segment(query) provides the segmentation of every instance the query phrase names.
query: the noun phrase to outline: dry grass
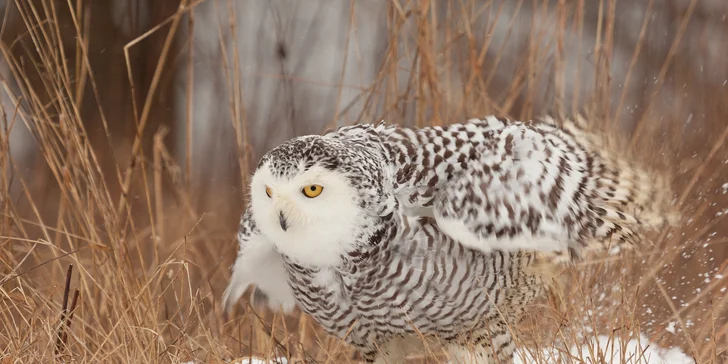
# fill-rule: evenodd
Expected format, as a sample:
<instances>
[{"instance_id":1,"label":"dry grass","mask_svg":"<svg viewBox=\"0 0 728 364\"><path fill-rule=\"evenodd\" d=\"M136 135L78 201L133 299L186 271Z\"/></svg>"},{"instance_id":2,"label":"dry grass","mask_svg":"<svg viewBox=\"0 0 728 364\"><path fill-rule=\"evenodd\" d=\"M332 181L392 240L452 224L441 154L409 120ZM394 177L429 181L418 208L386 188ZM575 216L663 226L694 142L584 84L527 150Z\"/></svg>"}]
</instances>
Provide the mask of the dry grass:
<instances>
[{"instance_id":1,"label":"dry grass","mask_svg":"<svg viewBox=\"0 0 728 364\"><path fill-rule=\"evenodd\" d=\"M13 42L2 41L0 49L12 72L0 91L11 99L15 108L4 108L0 122L0 342L2 363L63 361L144 363L201 360L212 363L249 355L284 355L324 362L357 362L356 355L338 340L326 336L305 316L280 317L271 312L256 313L243 305L229 322L222 319L219 303L236 250L233 231L243 204L220 187L219 195L206 197L205 204L217 207L203 210L189 182L194 170L187 159L182 168L167 148L164 128L150 129L149 123L170 58L192 58L191 38L179 40L178 27L183 22L196 26L189 10L202 2L182 0L175 14L124 47L129 86L115 91L100 83L88 57L89 21L85 5L76 1L15 1L24 31ZM695 11L698 1L672 3L672 20L667 52L650 51L650 13L662 2L650 1L635 43L628 42L627 79L614 79L611 70L619 30L614 1L532 1L532 22L519 30L531 33L518 58L507 58L506 42L491 43L495 18L508 25L502 2L447 2L391 1L387 6L388 47L378 76L360 96L365 110L355 121L386 120L418 125L442 124L491 113L526 119L544 113L567 115L586 110L593 126L625 139L624 151L671 173L676 202L686 219L678 228L657 232L651 246L620 257L596 258L567 273L572 280L559 311L544 301L515 331L522 346L533 349L539 363L545 361L541 348L565 349L599 333L622 343L642 331L660 345L678 345L699 363L725 363L728 338L726 281L714 277L728 274L728 224L723 213L728 201L720 186L728 181L728 109L728 91L690 70L710 52L686 54L684 43L702 44L711 31L702 31L694 18L708 16ZM227 75L232 137L236 146L242 194L254 156L250 146L237 47L220 59ZM33 165L18 165L9 151L9 131L22 123L32 131L41 158ZM152 35L162 40L149 84L136 84L130 53ZM568 62L571 46L567 33L596 32L591 60ZM106 93L132 95L133 120L120 120L106 110L101 101ZM125 147L118 147L110 128L123 121L137 128ZM194 149L188 117L186 155L205 152ZM556 14L556 24L537 22L537 14ZM585 19L585 6L598 6L598 19ZM99 120L89 135L88 108ZM639 114L624 113L625 105L641 104ZM668 106L659 101L668 92L678 96ZM412 361L425 360L441 353L435 349ZM60 27L59 14L71 19L72 26ZM631 78L637 74L653 74L652 82ZM728 51L719 48L718 59L728 59ZM69 36L75 40L71 47L61 45ZM636 67L647 61L649 73ZM693 121L685 127L687 112ZM232 16L227 28L236 27Z\"/></svg>"}]
</instances>

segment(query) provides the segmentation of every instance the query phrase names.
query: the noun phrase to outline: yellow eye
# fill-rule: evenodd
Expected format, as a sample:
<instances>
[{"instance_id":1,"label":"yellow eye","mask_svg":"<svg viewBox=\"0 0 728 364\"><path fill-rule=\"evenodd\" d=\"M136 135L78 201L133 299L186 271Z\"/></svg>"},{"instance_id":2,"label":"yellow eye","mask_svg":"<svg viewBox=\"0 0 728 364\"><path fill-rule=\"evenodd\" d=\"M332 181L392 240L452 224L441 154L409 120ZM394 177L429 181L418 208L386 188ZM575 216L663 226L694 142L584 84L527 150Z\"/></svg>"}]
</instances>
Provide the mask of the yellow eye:
<instances>
[{"instance_id":1,"label":"yellow eye","mask_svg":"<svg viewBox=\"0 0 728 364\"><path fill-rule=\"evenodd\" d=\"M320 195L323 189L323 187L319 185L310 185L308 186L307 186L302 189L302 193L307 197L310 198L314 198Z\"/></svg>"},{"instance_id":2,"label":"yellow eye","mask_svg":"<svg viewBox=\"0 0 728 364\"><path fill-rule=\"evenodd\" d=\"M269 198L272 197L272 192L270 188L271 187L266 186L265 189L266 194Z\"/></svg>"}]
</instances>

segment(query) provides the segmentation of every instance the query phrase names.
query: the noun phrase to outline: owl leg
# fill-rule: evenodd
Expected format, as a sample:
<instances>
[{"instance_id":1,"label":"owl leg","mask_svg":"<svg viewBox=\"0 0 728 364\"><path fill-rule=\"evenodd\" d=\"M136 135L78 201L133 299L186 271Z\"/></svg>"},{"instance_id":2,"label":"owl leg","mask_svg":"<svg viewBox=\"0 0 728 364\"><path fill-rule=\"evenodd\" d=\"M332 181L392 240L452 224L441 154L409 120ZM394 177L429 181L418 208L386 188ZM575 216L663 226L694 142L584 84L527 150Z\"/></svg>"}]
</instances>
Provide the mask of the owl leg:
<instances>
[{"instance_id":1,"label":"owl leg","mask_svg":"<svg viewBox=\"0 0 728 364\"><path fill-rule=\"evenodd\" d=\"M452 364L512 364L515 350L515 345L509 330L506 324L502 322L498 322L490 325L490 329L486 331L472 335L468 342L455 342L448 344L447 350Z\"/></svg>"},{"instance_id":2,"label":"owl leg","mask_svg":"<svg viewBox=\"0 0 728 364\"><path fill-rule=\"evenodd\" d=\"M374 364L403 364L405 361L405 355L400 352L396 351L389 353L383 353L379 355L373 363Z\"/></svg>"},{"instance_id":3,"label":"owl leg","mask_svg":"<svg viewBox=\"0 0 728 364\"><path fill-rule=\"evenodd\" d=\"M403 364L405 360L405 354L398 350L382 350L377 352L367 353L364 354L364 359L366 363L377 364Z\"/></svg>"},{"instance_id":4,"label":"owl leg","mask_svg":"<svg viewBox=\"0 0 728 364\"><path fill-rule=\"evenodd\" d=\"M370 362L374 364L401 364L405 363L405 358L408 353L414 350L422 350L422 343L417 338L407 337L394 337L385 343L378 345L378 348L374 357Z\"/></svg>"},{"instance_id":5,"label":"owl leg","mask_svg":"<svg viewBox=\"0 0 728 364\"><path fill-rule=\"evenodd\" d=\"M498 353L489 345L478 345L472 344L468 345L452 344L448 344L447 349L449 356L449 364L513 364L513 353L507 354L503 352Z\"/></svg>"},{"instance_id":6,"label":"owl leg","mask_svg":"<svg viewBox=\"0 0 728 364\"><path fill-rule=\"evenodd\" d=\"M447 346L448 358L448 364L492 364L497 362L493 360L492 351L490 347L477 345L450 344Z\"/></svg>"}]
</instances>

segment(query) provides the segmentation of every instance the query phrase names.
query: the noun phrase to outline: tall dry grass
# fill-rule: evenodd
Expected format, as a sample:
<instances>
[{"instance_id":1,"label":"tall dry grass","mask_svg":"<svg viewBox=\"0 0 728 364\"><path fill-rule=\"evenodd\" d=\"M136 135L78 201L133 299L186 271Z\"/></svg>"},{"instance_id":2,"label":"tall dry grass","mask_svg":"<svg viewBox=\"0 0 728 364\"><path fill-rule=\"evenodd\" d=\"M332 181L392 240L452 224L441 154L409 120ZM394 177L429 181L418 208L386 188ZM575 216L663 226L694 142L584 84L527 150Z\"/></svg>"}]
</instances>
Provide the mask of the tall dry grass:
<instances>
[{"instance_id":1,"label":"tall dry grass","mask_svg":"<svg viewBox=\"0 0 728 364\"><path fill-rule=\"evenodd\" d=\"M234 233L249 170L263 151L252 149L237 44L219 60L225 72L230 117L228 142L236 147L237 188L221 185L202 199L189 180L204 167L189 165L196 152L188 115L184 125L186 158L181 164L170 151L168 133L173 121L163 106L170 63L196 57L189 28L196 26L192 13L203 1L183 0L161 20L115 51L126 67L121 71L127 83L103 84L90 45L95 33L87 1L19 0L5 8L17 12L19 30L11 40L1 35L0 50L12 73L2 84L2 93L10 99L0 118L0 339L2 363L63 361L147 363L195 360L218 362L250 355L285 356L317 362L357 362L357 355L338 340L327 336L303 315L283 317L273 312L255 312L243 303L230 321L223 320L218 302L236 252ZM594 127L623 140L623 152L670 173L677 204L685 218L680 227L656 233L650 246L618 257L596 257L567 272L571 281L559 307L542 302L520 327L513 328L522 347L532 350L537 362L546 362L542 348L561 350L602 334L622 344L642 331L661 346L679 346L699 363L725 363L728 337L726 282L718 277L728 274L727 194L721 188L728 180L728 91L708 75L695 74L695 64L716 56L714 48L700 47L712 33L699 24L711 15L697 1L647 2L634 41L622 41L616 1L517 1L516 14L527 7L531 12L520 18L504 16L504 1L390 1L386 6L387 47L377 76L358 98L364 110L353 120L339 120L350 105L338 105L328 124L385 120L418 126L443 124L491 113L526 119L545 113L563 116L584 112ZM32 132L39 159L19 165L10 152L10 131L22 124ZM653 13L661 6L670 6L669 42L660 50L651 40ZM514 32L528 32L515 57L507 39L494 43L496 20ZM625 79L615 79L613 59L620 46L630 55ZM135 61L139 47L154 39L154 62L145 69ZM230 13L226 27L236 34L232 2L219 2L220 11ZM436 348L412 358L412 362L433 360L442 354ZM126 100L130 110L108 111L115 98ZM189 95L194 92L192 61L186 67ZM584 33L596 34L594 43L578 41ZM570 56L590 48L589 59ZM728 49L718 47L718 59L728 58ZM540 21L545 14L555 15L556 23ZM333 85L340 99L344 84ZM576 363L589 353L573 354ZM674 95L667 105L665 95Z\"/></svg>"}]
</instances>

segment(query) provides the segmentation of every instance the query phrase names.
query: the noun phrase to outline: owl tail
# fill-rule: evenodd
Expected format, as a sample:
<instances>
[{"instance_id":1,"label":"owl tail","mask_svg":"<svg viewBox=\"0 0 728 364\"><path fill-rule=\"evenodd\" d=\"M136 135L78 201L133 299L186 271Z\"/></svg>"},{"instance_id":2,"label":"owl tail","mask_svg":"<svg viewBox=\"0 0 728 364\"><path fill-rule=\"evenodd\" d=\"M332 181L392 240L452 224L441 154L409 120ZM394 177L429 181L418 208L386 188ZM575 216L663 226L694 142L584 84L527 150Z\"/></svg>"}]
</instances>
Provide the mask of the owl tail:
<instances>
[{"instance_id":1,"label":"owl tail","mask_svg":"<svg viewBox=\"0 0 728 364\"><path fill-rule=\"evenodd\" d=\"M672 204L673 194L670 188L667 176L624 157L619 155L614 141L585 131L581 125L585 123L580 116L576 122L565 122L563 127L575 136L579 142L591 145L593 162L589 171L591 177L586 194L588 198L590 215L589 224L593 225L582 238L587 250L596 249L600 250L616 248L632 249L644 241L643 233L663 226L677 224L679 216Z\"/></svg>"}]
</instances>

